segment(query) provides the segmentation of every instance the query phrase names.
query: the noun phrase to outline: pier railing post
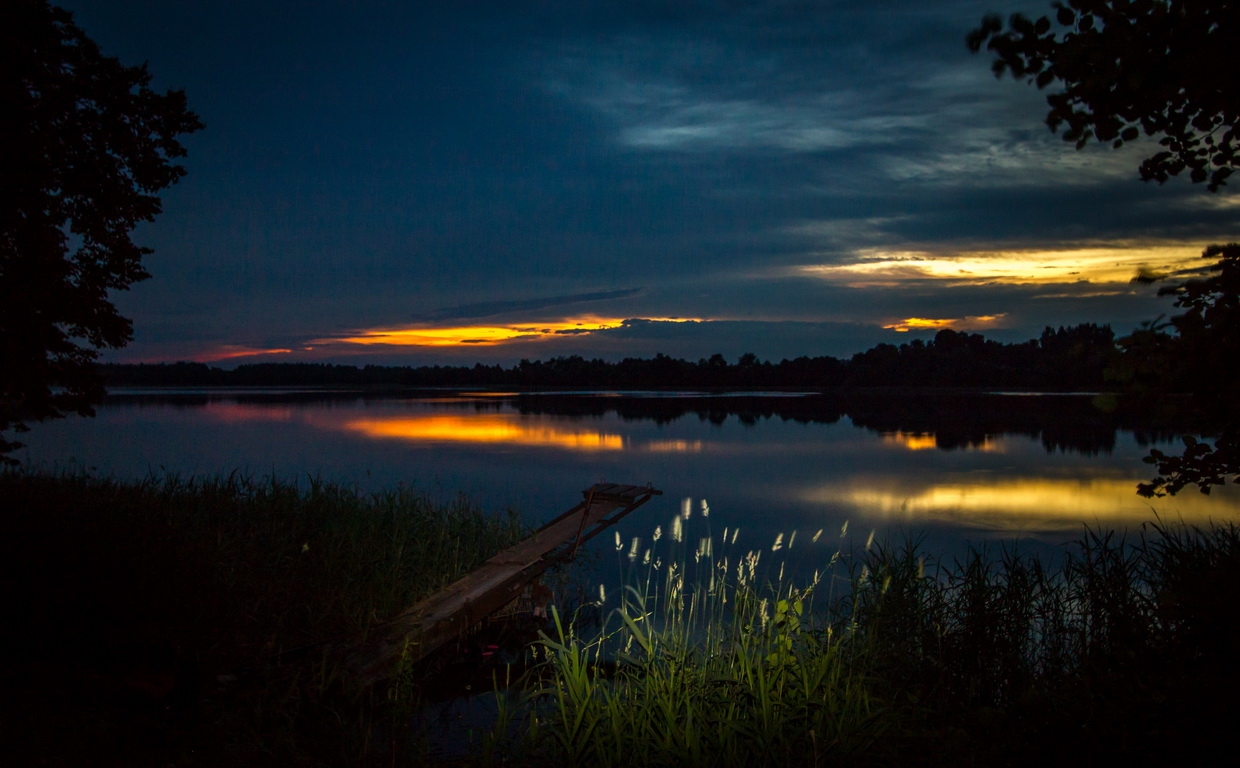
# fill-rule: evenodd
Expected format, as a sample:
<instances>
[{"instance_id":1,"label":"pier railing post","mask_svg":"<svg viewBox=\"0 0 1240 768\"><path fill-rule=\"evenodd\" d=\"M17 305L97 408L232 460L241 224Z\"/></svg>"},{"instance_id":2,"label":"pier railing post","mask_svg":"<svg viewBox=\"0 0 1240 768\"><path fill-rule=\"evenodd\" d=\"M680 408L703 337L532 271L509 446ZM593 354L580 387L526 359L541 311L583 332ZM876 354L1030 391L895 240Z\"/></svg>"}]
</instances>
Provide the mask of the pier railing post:
<instances>
[{"instance_id":1,"label":"pier railing post","mask_svg":"<svg viewBox=\"0 0 1240 768\"><path fill-rule=\"evenodd\" d=\"M582 510L581 519L577 533L572 547L568 557L569 560L573 560L578 549L588 516L594 502L595 486L593 486L589 489L585 504Z\"/></svg>"}]
</instances>

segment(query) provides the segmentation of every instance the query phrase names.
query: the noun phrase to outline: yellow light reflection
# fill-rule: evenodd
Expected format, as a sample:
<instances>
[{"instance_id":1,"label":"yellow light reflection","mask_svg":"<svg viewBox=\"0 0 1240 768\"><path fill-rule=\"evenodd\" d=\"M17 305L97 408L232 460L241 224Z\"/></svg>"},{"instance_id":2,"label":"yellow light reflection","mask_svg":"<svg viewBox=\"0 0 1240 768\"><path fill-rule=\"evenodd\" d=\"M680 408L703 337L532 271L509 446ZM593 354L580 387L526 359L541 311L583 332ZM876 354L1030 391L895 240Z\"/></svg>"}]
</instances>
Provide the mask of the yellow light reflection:
<instances>
[{"instance_id":1,"label":"yellow light reflection","mask_svg":"<svg viewBox=\"0 0 1240 768\"><path fill-rule=\"evenodd\" d=\"M885 433L880 436L884 444L901 446L912 451L924 450L937 448L937 439L933 433L906 433L897 431L893 433Z\"/></svg>"},{"instance_id":2,"label":"yellow light reflection","mask_svg":"<svg viewBox=\"0 0 1240 768\"><path fill-rule=\"evenodd\" d=\"M552 447L580 452L617 451L626 448L623 436L591 430L572 430L527 423L515 416L496 414L463 416L445 415L407 416L385 419L359 419L347 421L342 425L344 429L361 433L372 438L390 438L421 442L492 443L536 447Z\"/></svg>"},{"instance_id":3,"label":"yellow light reflection","mask_svg":"<svg viewBox=\"0 0 1240 768\"><path fill-rule=\"evenodd\" d=\"M538 340L569 335L585 335L621 327L627 320L623 318L606 318L594 316L583 316L549 321L541 321L507 325L488 325L441 327L422 326L363 330L355 335L313 340L312 344L339 344L442 347L457 346L494 346L508 342ZM700 322L699 318L642 318L652 322Z\"/></svg>"},{"instance_id":4,"label":"yellow light reflection","mask_svg":"<svg viewBox=\"0 0 1240 768\"><path fill-rule=\"evenodd\" d=\"M1106 477L1090 479L1050 478L997 479L986 477L976 482L958 481L901 489L875 478L848 488L821 488L806 494L812 501L848 505L860 516L920 522L935 521L998 530L1078 530L1082 524L1133 525L1154 519L1154 509L1169 519L1200 523L1234 514L1235 499L1191 493L1152 502L1135 495L1137 479L1124 477Z\"/></svg>"},{"instance_id":5,"label":"yellow light reflection","mask_svg":"<svg viewBox=\"0 0 1240 768\"><path fill-rule=\"evenodd\" d=\"M799 268L802 273L855 286L892 285L907 281L934 280L962 284L990 283L1029 284L1079 282L1104 283L1127 283L1140 271L1170 272L1201 267L1200 247L1185 245L1130 245L1121 243L1114 246L1048 250L971 251L939 254L922 251L890 251L871 249L859 251L855 263L838 265L812 265Z\"/></svg>"},{"instance_id":6,"label":"yellow light reflection","mask_svg":"<svg viewBox=\"0 0 1240 768\"><path fill-rule=\"evenodd\" d=\"M934 449L939 448L936 433L917 433L896 431L881 434L882 444L901 447L908 450L915 451ZM990 437L986 436L980 444L970 443L964 450L992 453L1002 453L1001 444Z\"/></svg>"}]
</instances>

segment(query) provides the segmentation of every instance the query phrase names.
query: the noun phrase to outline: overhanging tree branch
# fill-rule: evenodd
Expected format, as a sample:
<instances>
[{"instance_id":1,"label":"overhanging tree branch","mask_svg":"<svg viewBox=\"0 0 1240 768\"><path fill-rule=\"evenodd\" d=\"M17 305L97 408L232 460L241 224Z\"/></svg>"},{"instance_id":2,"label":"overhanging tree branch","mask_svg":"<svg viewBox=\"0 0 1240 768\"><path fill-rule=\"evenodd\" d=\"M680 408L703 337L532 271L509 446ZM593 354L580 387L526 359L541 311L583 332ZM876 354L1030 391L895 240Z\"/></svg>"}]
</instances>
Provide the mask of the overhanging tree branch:
<instances>
[{"instance_id":1,"label":"overhanging tree branch","mask_svg":"<svg viewBox=\"0 0 1240 768\"><path fill-rule=\"evenodd\" d=\"M0 221L0 431L24 431L30 423L74 413L89 415L104 391L94 365L99 349L122 347L132 338L132 323L118 313L108 294L148 277L141 260L152 251L131 241L132 229L162 212L158 193L180 179L186 171L174 161L187 153L177 137L203 127L181 91L154 92L145 66L129 67L106 55L73 23L71 14L42 0L6 0L0 7ZM0 437L0 459L18 445Z\"/></svg>"}]
</instances>

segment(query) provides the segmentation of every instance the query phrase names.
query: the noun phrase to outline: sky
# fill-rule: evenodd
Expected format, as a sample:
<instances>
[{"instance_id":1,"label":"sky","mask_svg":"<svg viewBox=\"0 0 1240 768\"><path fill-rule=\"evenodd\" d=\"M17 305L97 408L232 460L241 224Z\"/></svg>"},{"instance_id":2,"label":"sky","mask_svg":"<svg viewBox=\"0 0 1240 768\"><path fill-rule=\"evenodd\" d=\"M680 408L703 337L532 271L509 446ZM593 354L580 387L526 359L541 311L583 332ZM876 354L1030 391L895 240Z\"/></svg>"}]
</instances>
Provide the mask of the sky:
<instances>
[{"instance_id":1,"label":"sky","mask_svg":"<svg viewBox=\"0 0 1240 768\"><path fill-rule=\"evenodd\" d=\"M112 297L136 327L132 344L103 356L113 362L321 362L404 365L501 363L574 355L612 360L661 354L690 359L750 352L765 360L824 355L847 357L881 342L902 343L950 328L1011 342L1036 338L1046 326L1107 322L1120 334L1175 309L1150 286L1130 282L1140 270L1174 274L1199 266L1205 245L1237 239L1240 196L1175 179L1162 186L1140 182L1137 167L1155 140L1077 151L1045 126L1045 91L991 73L989 57L968 52L964 39L987 12L1051 14L1050 0L870 0L421 2L416 0L60 0L86 34L126 64L148 64L156 89L181 88L207 128L185 138L187 177L163 194L164 213L136 232L152 278Z\"/></svg>"}]
</instances>

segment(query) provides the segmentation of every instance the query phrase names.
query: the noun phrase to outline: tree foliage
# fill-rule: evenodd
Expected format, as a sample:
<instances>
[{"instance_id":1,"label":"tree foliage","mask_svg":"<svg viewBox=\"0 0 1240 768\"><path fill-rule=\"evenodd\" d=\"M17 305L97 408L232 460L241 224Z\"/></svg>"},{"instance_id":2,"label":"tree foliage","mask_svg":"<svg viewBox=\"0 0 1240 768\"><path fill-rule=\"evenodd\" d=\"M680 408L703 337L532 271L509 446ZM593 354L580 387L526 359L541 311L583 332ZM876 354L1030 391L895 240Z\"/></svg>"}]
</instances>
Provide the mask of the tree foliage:
<instances>
[{"instance_id":1,"label":"tree foliage","mask_svg":"<svg viewBox=\"0 0 1240 768\"><path fill-rule=\"evenodd\" d=\"M1213 444L1185 435L1183 454L1176 456L1154 449L1146 460L1157 467L1158 477L1139 486L1139 493L1146 496L1173 494L1193 483L1203 492L1230 479L1240 483L1240 399L1235 376L1226 370L1240 358L1240 244L1225 245L1210 245L1203 253L1203 259L1214 261L1207 277L1161 288L1159 294L1174 296L1174 305L1187 311L1162 324L1148 324L1120 341L1124 354L1112 373L1131 393L1153 407L1178 393L1191 394L1191 406L1212 426Z\"/></svg>"},{"instance_id":2,"label":"tree foliage","mask_svg":"<svg viewBox=\"0 0 1240 768\"><path fill-rule=\"evenodd\" d=\"M187 153L176 137L203 127L181 91L154 92L146 66L129 67L106 55L73 22L71 14L42 0L5 0L0 6L0 265L0 433L71 412L89 415L102 394L102 381L93 364L100 348L119 348L132 339L132 323L120 315L108 295L148 276L141 263L150 250L134 243L130 234L141 221L152 221L162 208L157 193L179 180L186 171L173 161ZM0 438L0 457L18 445Z\"/></svg>"},{"instance_id":3,"label":"tree foliage","mask_svg":"<svg viewBox=\"0 0 1240 768\"><path fill-rule=\"evenodd\" d=\"M719 353L695 362L659 354L650 359L630 358L612 362L573 355L533 361L526 359L506 369L499 365L400 367L289 363L246 364L229 371L197 363L102 366L111 384L126 386L293 386L400 387L607 388L800 389L809 390L885 388L1007 388L1048 391L1098 390L1104 386L1104 372L1115 353L1115 338L1110 326L1084 325L1044 329L1040 338L1018 343L1004 343L968 333L942 329L930 340L917 339L898 345L883 343L846 360L825 356L765 361L747 352L731 364Z\"/></svg>"},{"instance_id":4,"label":"tree foliage","mask_svg":"<svg viewBox=\"0 0 1240 768\"><path fill-rule=\"evenodd\" d=\"M987 16L966 40L975 53L985 47L995 56L991 67L998 77L1006 73L1042 88L1058 83L1063 88L1048 95L1047 125L1081 149L1094 140L1118 148L1144 134L1157 138L1162 149L1144 159L1139 168L1142 179L1162 182L1187 170L1191 180L1217 192L1236 169L1240 124L1240 68L1235 66L1235 46L1240 26L1240 0L1071 0L1053 3L1056 18L1012 15L1005 26L998 16ZM1175 457L1154 449L1146 459L1157 466L1159 476L1137 488L1145 496L1173 494L1192 483L1205 493L1230 477L1240 483L1240 438L1237 434L1235 378L1224 370L1237 359L1237 304L1240 300L1238 245L1207 247L1203 257L1216 260L1214 276L1164 288L1160 293L1174 295L1176 306L1188 310L1164 325L1149 323L1119 342L1124 353L1111 375L1126 386L1128 394L1151 405L1180 392L1191 396L1193 406L1213 427L1214 445L1186 436L1184 454Z\"/></svg>"},{"instance_id":5,"label":"tree foliage","mask_svg":"<svg viewBox=\"0 0 1240 768\"><path fill-rule=\"evenodd\" d=\"M998 77L1007 73L1043 88L1059 82L1063 89L1047 95L1047 124L1054 132L1064 127L1063 138L1081 148L1094 140L1117 148L1143 134L1158 138L1162 149L1144 160L1139 168L1142 179L1162 182L1187 170L1193 182L1207 182L1211 191L1217 191L1237 167L1238 125L1240 121L1240 70L1235 61L1240 2L1233 0L1069 0L1066 4L1055 2L1055 20L1045 16L1034 21L1020 14L1012 15L1005 26L999 16L987 16L966 42L975 53L985 46L995 57L991 67Z\"/></svg>"}]
</instances>

